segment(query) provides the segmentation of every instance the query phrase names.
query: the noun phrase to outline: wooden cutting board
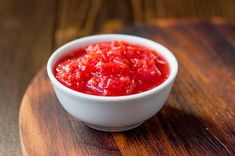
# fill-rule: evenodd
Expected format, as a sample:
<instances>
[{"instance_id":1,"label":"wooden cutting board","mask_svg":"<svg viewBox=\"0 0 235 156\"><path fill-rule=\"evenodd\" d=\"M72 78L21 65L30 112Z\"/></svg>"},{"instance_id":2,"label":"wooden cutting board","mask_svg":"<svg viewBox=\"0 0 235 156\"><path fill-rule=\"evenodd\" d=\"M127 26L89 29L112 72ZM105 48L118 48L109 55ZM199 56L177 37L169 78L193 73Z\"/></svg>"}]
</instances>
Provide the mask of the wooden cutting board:
<instances>
[{"instance_id":1,"label":"wooden cutting board","mask_svg":"<svg viewBox=\"0 0 235 156\"><path fill-rule=\"evenodd\" d=\"M235 154L235 24L223 21L216 20L211 22L189 21L180 22L174 21L159 21L150 25L131 27L119 32L124 33L137 35L152 39L157 41L168 47L175 55L179 62L179 73L169 98L166 104L162 110L152 118L139 127L130 131L119 133L107 133L94 130L88 127L68 114L60 105L54 93L44 68L42 69L29 86L25 94L21 105L19 122L22 147L24 155L57 155L93 155L190 155L231 155Z\"/></svg>"}]
</instances>

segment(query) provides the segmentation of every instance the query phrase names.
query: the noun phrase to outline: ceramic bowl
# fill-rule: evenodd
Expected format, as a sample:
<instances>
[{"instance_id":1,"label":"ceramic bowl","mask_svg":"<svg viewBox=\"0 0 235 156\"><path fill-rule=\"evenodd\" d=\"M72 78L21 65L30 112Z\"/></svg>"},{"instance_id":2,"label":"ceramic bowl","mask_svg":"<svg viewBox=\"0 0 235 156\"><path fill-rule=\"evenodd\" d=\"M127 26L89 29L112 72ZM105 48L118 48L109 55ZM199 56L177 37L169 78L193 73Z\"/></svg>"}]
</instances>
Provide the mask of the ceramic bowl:
<instances>
[{"instance_id":1,"label":"ceramic bowl","mask_svg":"<svg viewBox=\"0 0 235 156\"><path fill-rule=\"evenodd\" d=\"M173 83L178 71L178 65L177 61L175 57L167 48L156 42L143 38L135 36L128 35L114 34L108 34L104 35L98 35L90 36L74 40L62 46L55 51L50 57L47 64L47 72L50 79L56 95L64 109L73 116L86 124L90 127L97 129L97 130L113 132L114 131L123 131L131 129L136 127L140 125L145 121L155 115L162 107L166 101L168 97L172 87ZM108 97L91 95L75 91L65 86L58 81L53 74L53 68L55 64L59 59L73 50L80 47L84 47L84 45L88 45L93 43L109 41L115 41L119 40L144 46L157 51L161 55L168 61L170 68L170 73L168 78L160 85L150 90L136 94L124 96L114 96Z\"/></svg>"}]
</instances>

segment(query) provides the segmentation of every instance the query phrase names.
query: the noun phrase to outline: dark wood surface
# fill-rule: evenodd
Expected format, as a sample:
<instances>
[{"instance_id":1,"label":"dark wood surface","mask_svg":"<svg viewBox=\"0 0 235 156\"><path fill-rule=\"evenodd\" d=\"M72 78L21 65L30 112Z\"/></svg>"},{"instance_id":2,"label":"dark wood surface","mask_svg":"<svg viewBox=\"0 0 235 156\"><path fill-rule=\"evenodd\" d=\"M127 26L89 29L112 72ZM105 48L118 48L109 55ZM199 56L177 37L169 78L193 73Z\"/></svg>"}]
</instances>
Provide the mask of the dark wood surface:
<instances>
[{"instance_id":1,"label":"dark wood surface","mask_svg":"<svg viewBox=\"0 0 235 156\"><path fill-rule=\"evenodd\" d=\"M213 17L219 17L234 20L235 16L235 0L141 0L116 0L112 1L106 0L99 0L95 1L87 0L21 0L0 0L0 87L0 155L21 155L18 127L18 117L20 102L28 84L41 67L46 63L47 59L54 49L60 45L72 39L87 35L108 32L118 31L125 27L129 27L133 25L148 24L155 23L156 19L174 19L191 18L210 19ZM225 35L234 30L234 26L227 26L222 28ZM228 43L234 43L234 38L228 38ZM223 44L219 49L227 47L227 44ZM225 57L229 54L220 51Z\"/></svg>"},{"instance_id":2,"label":"dark wood surface","mask_svg":"<svg viewBox=\"0 0 235 156\"><path fill-rule=\"evenodd\" d=\"M179 73L167 103L159 113L136 129L121 133L110 133L100 132L87 127L82 123L71 116L61 107L54 93L44 68L35 78L29 87L23 99L20 111L20 129L24 155L235 155L235 99L234 95L235 91L235 23L218 19L210 22L195 21L162 20L152 24L133 27L125 28L119 33L124 33L136 35L152 39L161 43L170 49L175 55L179 62Z\"/></svg>"}]
</instances>

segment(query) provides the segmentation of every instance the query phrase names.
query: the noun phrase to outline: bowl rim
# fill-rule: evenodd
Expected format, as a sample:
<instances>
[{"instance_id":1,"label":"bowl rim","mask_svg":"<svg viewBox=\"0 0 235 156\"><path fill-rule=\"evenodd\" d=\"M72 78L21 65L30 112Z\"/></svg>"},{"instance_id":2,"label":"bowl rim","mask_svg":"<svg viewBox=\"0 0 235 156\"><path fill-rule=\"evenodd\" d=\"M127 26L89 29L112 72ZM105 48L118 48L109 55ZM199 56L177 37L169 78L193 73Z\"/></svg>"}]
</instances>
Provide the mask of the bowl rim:
<instances>
[{"instance_id":1,"label":"bowl rim","mask_svg":"<svg viewBox=\"0 0 235 156\"><path fill-rule=\"evenodd\" d=\"M47 73L53 85L55 85L62 90L72 95L81 97L92 100L105 101L122 101L126 100L137 99L151 95L161 90L171 84L171 83L175 78L178 72L178 63L176 58L171 51L161 44L152 40L137 36L132 35L120 34L100 34L98 35L93 35L80 38L76 39L64 44L55 50L49 58L47 64ZM66 86L65 86L56 79L53 73L53 67L56 62L60 59L62 54L66 53L66 49L76 46L80 43L80 44L84 42L91 42L95 43L96 42L109 41L113 41L116 40L120 40L135 44L141 45L157 51L162 56L166 59L169 64L170 68L170 72L169 76L164 82L157 86L149 90L142 92L134 94L129 95L117 96L103 96L88 94L76 91L71 89ZM153 45L151 46L147 46L143 44L142 45L143 41L146 44ZM168 56L164 55L165 52ZM153 46L158 48L152 48ZM171 61L168 61L170 57Z\"/></svg>"}]
</instances>

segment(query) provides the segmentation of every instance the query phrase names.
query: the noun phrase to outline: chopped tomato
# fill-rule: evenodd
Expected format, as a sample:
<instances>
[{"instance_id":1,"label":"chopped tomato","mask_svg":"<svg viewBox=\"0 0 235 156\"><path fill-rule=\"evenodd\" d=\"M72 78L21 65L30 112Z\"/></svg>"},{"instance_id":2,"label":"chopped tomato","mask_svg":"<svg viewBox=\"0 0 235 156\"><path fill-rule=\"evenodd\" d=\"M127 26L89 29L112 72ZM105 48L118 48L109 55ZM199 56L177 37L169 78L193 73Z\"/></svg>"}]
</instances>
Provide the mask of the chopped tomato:
<instances>
[{"instance_id":1,"label":"chopped tomato","mask_svg":"<svg viewBox=\"0 0 235 156\"><path fill-rule=\"evenodd\" d=\"M64 57L56 63L54 70L54 74L57 80L66 86L74 90L85 93L94 95L107 96L118 96L134 94L146 91L155 87L161 84L168 78L170 70L167 61L160 55L155 51L145 47L138 45L132 44L122 41L116 41L112 42L103 42L90 45L84 48L75 49L74 51L71 51L70 55Z\"/></svg>"}]
</instances>

